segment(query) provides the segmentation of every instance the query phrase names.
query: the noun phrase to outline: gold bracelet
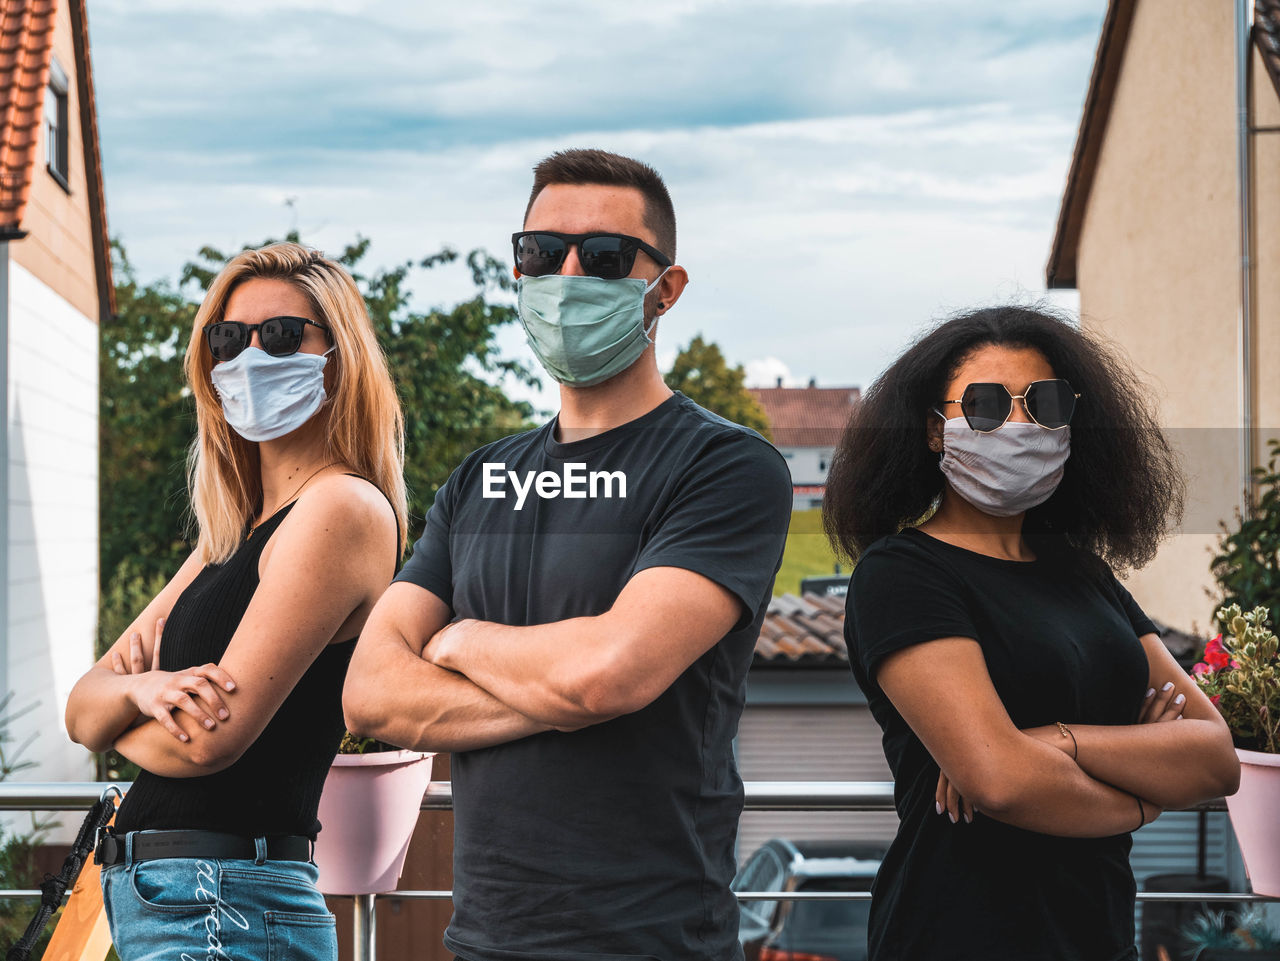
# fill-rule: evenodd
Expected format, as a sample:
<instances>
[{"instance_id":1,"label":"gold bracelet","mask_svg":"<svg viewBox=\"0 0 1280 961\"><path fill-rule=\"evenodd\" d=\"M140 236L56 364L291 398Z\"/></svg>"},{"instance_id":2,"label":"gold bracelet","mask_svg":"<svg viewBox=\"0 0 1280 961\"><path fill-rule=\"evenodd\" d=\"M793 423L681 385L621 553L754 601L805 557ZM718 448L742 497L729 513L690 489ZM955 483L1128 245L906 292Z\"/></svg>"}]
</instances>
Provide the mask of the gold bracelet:
<instances>
[{"instance_id":1,"label":"gold bracelet","mask_svg":"<svg viewBox=\"0 0 1280 961\"><path fill-rule=\"evenodd\" d=\"M1073 760L1078 759L1078 743L1073 732L1061 721L1055 721L1061 736L1065 738L1070 737L1073 743Z\"/></svg>"}]
</instances>

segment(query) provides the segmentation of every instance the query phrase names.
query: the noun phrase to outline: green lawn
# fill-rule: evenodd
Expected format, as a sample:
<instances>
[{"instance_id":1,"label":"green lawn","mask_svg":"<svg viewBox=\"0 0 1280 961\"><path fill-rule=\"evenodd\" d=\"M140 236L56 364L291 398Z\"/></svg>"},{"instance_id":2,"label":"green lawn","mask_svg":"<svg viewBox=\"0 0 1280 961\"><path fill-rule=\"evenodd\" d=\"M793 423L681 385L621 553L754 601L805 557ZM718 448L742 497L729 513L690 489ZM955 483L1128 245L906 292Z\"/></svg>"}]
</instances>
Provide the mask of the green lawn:
<instances>
[{"instance_id":1,"label":"green lawn","mask_svg":"<svg viewBox=\"0 0 1280 961\"><path fill-rule=\"evenodd\" d=\"M774 584L773 592L775 596L787 593L798 594L801 579L808 576L833 574L835 570L836 557L822 530L820 509L792 511L791 522L781 567ZM850 569L846 562L841 571L847 574Z\"/></svg>"}]
</instances>

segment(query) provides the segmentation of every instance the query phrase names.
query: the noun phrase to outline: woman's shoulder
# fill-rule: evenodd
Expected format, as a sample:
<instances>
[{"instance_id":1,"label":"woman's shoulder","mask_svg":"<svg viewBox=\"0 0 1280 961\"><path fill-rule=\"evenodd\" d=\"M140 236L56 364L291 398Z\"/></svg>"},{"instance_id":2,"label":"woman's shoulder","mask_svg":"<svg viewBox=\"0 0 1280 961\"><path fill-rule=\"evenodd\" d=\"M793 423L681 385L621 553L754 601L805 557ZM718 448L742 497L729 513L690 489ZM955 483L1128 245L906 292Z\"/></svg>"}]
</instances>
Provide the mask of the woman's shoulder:
<instances>
[{"instance_id":1,"label":"woman's shoulder","mask_svg":"<svg viewBox=\"0 0 1280 961\"><path fill-rule=\"evenodd\" d=\"M959 579L954 566L941 545L936 539L913 528L906 528L898 532L884 536L872 543L858 558L851 579L851 593L858 588L874 590L887 583L900 583L904 578L918 584L921 578L937 581Z\"/></svg>"},{"instance_id":2,"label":"woman's shoulder","mask_svg":"<svg viewBox=\"0 0 1280 961\"><path fill-rule=\"evenodd\" d=\"M370 480L358 475L336 472L320 477L308 484L295 501L285 524L291 536L335 538L348 543L370 539L379 540L386 531L394 535L396 521L395 514L386 496Z\"/></svg>"}]
</instances>

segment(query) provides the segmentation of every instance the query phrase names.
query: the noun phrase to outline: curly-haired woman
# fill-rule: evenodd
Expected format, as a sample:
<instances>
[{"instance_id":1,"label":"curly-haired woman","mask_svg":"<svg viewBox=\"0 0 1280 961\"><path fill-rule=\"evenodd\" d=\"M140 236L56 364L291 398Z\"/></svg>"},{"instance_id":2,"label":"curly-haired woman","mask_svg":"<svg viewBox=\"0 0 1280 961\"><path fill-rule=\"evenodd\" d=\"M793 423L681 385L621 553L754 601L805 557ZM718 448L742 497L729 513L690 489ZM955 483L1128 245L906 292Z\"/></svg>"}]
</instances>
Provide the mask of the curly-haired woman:
<instances>
[{"instance_id":1,"label":"curly-haired woman","mask_svg":"<svg viewBox=\"0 0 1280 961\"><path fill-rule=\"evenodd\" d=\"M185 365L198 419L189 483L200 537L190 558L70 694L65 720L71 737L95 751L113 747L143 768L117 813L115 832L99 844L104 899L116 949L123 961L196 957L336 959L334 923L317 888L312 852L320 792L342 734L341 690L356 636L392 575L404 541L403 424L396 394L359 290L339 264L289 242L245 251L230 261L214 281L196 317Z\"/></svg>"},{"instance_id":2,"label":"curly-haired woman","mask_svg":"<svg viewBox=\"0 0 1280 961\"><path fill-rule=\"evenodd\" d=\"M875 882L869 933L871 961L1133 960L1135 882L1129 863L1130 833L1163 811L1235 791L1240 773L1229 733L1215 709L1168 654L1151 623L1111 571L1146 563L1182 507L1182 477L1134 373L1111 350L1063 319L1024 306L980 309L943 322L919 339L868 390L842 438L829 478L823 522L832 541L856 560L847 602L846 633L855 678L866 694L893 773L900 828Z\"/></svg>"}]
</instances>

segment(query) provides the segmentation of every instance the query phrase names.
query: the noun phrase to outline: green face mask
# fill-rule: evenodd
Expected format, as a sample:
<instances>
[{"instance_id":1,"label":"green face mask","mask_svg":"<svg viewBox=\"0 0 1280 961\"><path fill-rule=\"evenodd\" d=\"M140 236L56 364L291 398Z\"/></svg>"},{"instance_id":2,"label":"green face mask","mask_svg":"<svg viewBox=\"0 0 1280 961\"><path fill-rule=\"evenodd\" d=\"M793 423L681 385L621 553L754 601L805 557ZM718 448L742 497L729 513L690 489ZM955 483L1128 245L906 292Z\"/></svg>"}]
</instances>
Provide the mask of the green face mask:
<instances>
[{"instance_id":1,"label":"green face mask","mask_svg":"<svg viewBox=\"0 0 1280 961\"><path fill-rule=\"evenodd\" d=\"M555 381L572 386L589 386L603 382L631 366L652 342L643 314L644 296L657 285L662 275L647 286L642 278L610 280L587 276L554 274L541 276L522 276L518 282L518 311L530 345L542 366Z\"/></svg>"}]
</instances>

